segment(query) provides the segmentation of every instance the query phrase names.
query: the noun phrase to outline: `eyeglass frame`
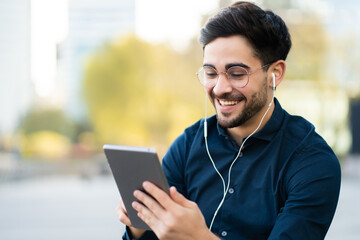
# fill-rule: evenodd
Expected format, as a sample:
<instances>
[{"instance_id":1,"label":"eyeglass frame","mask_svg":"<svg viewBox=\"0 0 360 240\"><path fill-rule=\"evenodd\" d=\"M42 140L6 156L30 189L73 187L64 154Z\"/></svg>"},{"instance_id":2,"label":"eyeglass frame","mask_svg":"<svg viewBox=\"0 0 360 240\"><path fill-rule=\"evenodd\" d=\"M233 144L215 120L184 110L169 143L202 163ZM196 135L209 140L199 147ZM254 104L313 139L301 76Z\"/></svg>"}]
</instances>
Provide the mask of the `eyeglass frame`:
<instances>
[{"instance_id":1,"label":"eyeglass frame","mask_svg":"<svg viewBox=\"0 0 360 240\"><path fill-rule=\"evenodd\" d=\"M250 75L262 69L271 65L270 63L268 64L266 64L250 72L244 67L240 66L232 66L225 71L227 72L221 72L219 73L214 67L210 66L202 66L196 73L198 79L201 85L202 85L205 87L207 86L204 84L203 83L199 77L199 75L200 71L204 69L206 67L211 68L217 73L217 77L214 84L210 87L216 86L221 74L225 74L227 79L231 81L235 81L237 80L232 80L229 78L228 71L233 68L241 68L245 70L247 77L247 79L246 84L238 88L244 88L249 82Z\"/></svg>"}]
</instances>

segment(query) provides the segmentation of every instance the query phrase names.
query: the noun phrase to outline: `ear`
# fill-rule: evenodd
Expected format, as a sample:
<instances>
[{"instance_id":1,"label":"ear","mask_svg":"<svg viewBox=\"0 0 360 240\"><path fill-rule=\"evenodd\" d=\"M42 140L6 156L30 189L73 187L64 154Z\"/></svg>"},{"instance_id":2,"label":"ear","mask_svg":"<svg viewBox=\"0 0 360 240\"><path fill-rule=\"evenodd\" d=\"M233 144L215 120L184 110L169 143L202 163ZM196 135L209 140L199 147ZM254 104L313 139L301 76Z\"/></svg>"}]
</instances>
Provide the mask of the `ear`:
<instances>
[{"instance_id":1,"label":"ear","mask_svg":"<svg viewBox=\"0 0 360 240\"><path fill-rule=\"evenodd\" d=\"M286 64L284 60L279 60L270 65L268 72L268 79L269 79L268 83L271 88L273 87L273 73L275 76L275 85L276 87L280 84L284 77L286 68Z\"/></svg>"}]
</instances>

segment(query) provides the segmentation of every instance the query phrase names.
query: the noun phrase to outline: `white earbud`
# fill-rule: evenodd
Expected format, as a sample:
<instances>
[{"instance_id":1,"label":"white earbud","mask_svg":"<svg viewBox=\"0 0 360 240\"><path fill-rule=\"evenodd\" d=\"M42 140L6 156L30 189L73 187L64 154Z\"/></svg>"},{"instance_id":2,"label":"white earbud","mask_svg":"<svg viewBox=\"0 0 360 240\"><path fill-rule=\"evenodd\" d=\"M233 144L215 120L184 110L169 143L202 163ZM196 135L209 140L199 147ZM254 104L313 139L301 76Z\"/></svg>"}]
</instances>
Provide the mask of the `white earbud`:
<instances>
[{"instance_id":1,"label":"white earbud","mask_svg":"<svg viewBox=\"0 0 360 240\"><path fill-rule=\"evenodd\" d=\"M273 90L276 90L275 81L275 75L276 74L272 73L273 81Z\"/></svg>"}]
</instances>

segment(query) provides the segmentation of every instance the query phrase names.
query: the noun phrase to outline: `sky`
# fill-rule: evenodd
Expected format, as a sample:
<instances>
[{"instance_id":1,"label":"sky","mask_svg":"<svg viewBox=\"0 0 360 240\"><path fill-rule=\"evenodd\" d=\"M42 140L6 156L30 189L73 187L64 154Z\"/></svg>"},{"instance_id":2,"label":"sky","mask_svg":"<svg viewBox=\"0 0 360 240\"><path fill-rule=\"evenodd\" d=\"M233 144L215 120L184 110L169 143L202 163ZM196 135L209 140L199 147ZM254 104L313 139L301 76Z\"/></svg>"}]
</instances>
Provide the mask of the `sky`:
<instances>
[{"instance_id":1,"label":"sky","mask_svg":"<svg viewBox=\"0 0 360 240\"><path fill-rule=\"evenodd\" d=\"M66 39L67 27L66 21L67 17L67 0L31 0L31 75L37 95L44 98L51 96L51 95L55 89L56 65L56 44L61 42ZM52 78L52 82L48 80Z\"/></svg>"},{"instance_id":2,"label":"sky","mask_svg":"<svg viewBox=\"0 0 360 240\"><path fill-rule=\"evenodd\" d=\"M197 35L201 26L201 17L206 14L214 12L218 5L218 0L183 0L179 1L169 0L136 0L136 32L138 36L152 42L160 42L167 41L175 47L185 47L184 43L191 38Z\"/></svg>"}]
</instances>

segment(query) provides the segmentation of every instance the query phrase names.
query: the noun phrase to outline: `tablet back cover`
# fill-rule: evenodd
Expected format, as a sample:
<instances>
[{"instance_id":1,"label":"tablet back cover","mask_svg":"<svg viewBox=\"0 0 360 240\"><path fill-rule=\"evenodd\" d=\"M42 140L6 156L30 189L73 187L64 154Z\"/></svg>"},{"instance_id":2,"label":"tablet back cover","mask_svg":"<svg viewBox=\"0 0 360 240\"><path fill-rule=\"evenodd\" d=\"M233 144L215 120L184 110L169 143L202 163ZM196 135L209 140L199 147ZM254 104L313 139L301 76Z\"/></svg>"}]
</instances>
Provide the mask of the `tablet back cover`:
<instances>
[{"instance_id":1,"label":"tablet back cover","mask_svg":"<svg viewBox=\"0 0 360 240\"><path fill-rule=\"evenodd\" d=\"M147 224L142 221L137 215L137 212L132 208L131 203L137 199L132 194L136 189L144 191L142 187L142 183L147 180L155 184L169 194L169 187L159 161L159 159L155 150L151 148L110 145L104 145L104 151L123 201L127 212L133 226L137 228L150 230Z\"/></svg>"}]
</instances>

